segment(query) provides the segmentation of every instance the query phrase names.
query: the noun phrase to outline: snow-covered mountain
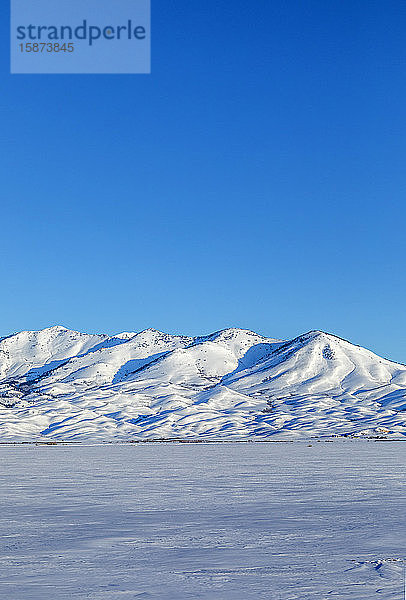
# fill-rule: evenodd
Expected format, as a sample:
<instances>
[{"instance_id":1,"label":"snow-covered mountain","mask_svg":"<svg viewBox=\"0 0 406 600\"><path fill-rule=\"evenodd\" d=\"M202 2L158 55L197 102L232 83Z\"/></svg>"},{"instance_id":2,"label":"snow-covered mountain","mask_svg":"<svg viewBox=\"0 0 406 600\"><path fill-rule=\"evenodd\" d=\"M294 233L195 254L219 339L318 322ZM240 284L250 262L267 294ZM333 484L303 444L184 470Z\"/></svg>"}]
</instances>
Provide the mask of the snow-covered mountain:
<instances>
[{"instance_id":1,"label":"snow-covered mountain","mask_svg":"<svg viewBox=\"0 0 406 600\"><path fill-rule=\"evenodd\" d=\"M123 440L177 438L288 438L327 435L369 435L406 436L406 366L391 362L335 336L318 331L312 331L289 341L266 338L248 330L228 329L200 337L170 335L151 329L137 333L125 332L114 336L83 334L59 326L33 332L25 331L0 339L0 441L50 439L73 440Z\"/></svg>"}]
</instances>

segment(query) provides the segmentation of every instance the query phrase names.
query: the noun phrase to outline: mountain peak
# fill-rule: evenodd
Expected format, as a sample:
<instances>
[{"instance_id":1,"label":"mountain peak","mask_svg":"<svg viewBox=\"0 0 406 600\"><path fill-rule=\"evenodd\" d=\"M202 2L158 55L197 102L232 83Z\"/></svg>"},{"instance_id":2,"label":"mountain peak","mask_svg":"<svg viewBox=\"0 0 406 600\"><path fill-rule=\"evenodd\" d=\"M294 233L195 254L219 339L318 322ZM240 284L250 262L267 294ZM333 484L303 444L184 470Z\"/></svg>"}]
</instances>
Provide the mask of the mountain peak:
<instances>
[{"instance_id":1,"label":"mountain peak","mask_svg":"<svg viewBox=\"0 0 406 600\"><path fill-rule=\"evenodd\" d=\"M69 329L63 326L59 325L54 325L49 327L43 329L43 330L40 331L44 331L57 332L62 331L69 331Z\"/></svg>"},{"instance_id":2,"label":"mountain peak","mask_svg":"<svg viewBox=\"0 0 406 600\"><path fill-rule=\"evenodd\" d=\"M355 346L351 342L334 334L320 330L311 330L307 332L298 336L292 340L292 343L299 342L306 342L317 339L322 340L334 342L344 342L353 346Z\"/></svg>"}]
</instances>

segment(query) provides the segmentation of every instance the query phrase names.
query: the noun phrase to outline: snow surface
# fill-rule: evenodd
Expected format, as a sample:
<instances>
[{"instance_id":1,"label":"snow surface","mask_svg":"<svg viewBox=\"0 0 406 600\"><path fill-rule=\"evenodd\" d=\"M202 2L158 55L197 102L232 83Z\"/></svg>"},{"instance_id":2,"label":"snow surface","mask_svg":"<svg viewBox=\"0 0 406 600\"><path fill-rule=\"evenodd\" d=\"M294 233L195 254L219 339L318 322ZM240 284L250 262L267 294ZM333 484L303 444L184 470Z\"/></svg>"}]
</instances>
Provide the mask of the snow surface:
<instances>
[{"instance_id":1,"label":"snow surface","mask_svg":"<svg viewBox=\"0 0 406 600\"><path fill-rule=\"evenodd\" d=\"M184 600L328 600L402 600L406 529L404 515L406 446L402 442L339 440L332 442L259 443L158 443L38 446L32 445L0 446L0 597L15 600L131 600L135 599Z\"/></svg>"},{"instance_id":2,"label":"snow surface","mask_svg":"<svg viewBox=\"0 0 406 600\"><path fill-rule=\"evenodd\" d=\"M44 437L62 440L126 440L146 438L266 438L272 436L282 438L334 435L355 435L400 437L406 435L406 367L382 358L365 349L329 334L314 330L289 341L267 338L250 331L233 328L198 337L170 335L151 329L140 332L124 332L114 336L82 334L59 326L35 332L22 332L0 340L0 440L34 440Z\"/></svg>"}]
</instances>

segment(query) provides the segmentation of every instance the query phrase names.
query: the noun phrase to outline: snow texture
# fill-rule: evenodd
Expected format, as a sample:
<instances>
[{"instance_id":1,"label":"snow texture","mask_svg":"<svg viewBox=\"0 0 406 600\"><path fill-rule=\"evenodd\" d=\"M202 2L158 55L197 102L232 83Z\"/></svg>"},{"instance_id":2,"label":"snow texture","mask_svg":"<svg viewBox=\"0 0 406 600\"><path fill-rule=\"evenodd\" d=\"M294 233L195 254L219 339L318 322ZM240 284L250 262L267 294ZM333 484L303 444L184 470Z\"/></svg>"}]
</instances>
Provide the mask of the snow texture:
<instances>
[{"instance_id":1,"label":"snow texture","mask_svg":"<svg viewBox=\"0 0 406 600\"><path fill-rule=\"evenodd\" d=\"M337 440L333 444L325 441L282 443L150 443L90 445L0 445L0 597L15 600L159 600L329 600L398 600L402 599L406 530L404 515L406 445L399 441Z\"/></svg>"},{"instance_id":2,"label":"snow texture","mask_svg":"<svg viewBox=\"0 0 406 600\"><path fill-rule=\"evenodd\" d=\"M83 334L59 326L33 332L24 331L0 340L0 440L31 440L41 439L106 441L111 440L191 438L234 439L287 438L335 435L403 437L406 433L406 367L382 358L363 348L321 331L312 331L289 341L270 339L247 330L229 329L198 337L167 335L151 328L140 333L126 332L113 336Z\"/></svg>"}]
</instances>

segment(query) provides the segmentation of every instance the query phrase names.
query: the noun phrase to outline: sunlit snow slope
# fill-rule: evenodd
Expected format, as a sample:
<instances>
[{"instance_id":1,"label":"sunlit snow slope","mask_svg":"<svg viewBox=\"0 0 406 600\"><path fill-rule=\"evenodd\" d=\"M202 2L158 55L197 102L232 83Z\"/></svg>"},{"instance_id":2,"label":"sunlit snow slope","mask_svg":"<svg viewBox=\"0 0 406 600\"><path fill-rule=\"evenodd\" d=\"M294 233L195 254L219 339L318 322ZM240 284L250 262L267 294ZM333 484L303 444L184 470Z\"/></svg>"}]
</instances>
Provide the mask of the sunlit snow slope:
<instances>
[{"instance_id":1,"label":"sunlit snow slope","mask_svg":"<svg viewBox=\"0 0 406 600\"><path fill-rule=\"evenodd\" d=\"M40 331L19 333L0 340L0 441L26 441L42 439L81 440L124 440L174 438L288 438L327 435L364 435L398 437L406 435L406 367L381 358L371 352L332 335L315 330L290 341L274 340L242 329L228 329L202 337L174 336L150 329L137 333L125 332L114 336L82 334L62 327L52 327Z\"/></svg>"}]
</instances>

